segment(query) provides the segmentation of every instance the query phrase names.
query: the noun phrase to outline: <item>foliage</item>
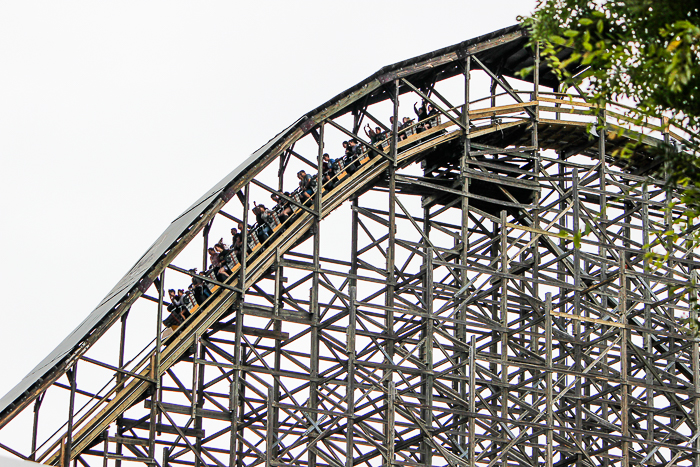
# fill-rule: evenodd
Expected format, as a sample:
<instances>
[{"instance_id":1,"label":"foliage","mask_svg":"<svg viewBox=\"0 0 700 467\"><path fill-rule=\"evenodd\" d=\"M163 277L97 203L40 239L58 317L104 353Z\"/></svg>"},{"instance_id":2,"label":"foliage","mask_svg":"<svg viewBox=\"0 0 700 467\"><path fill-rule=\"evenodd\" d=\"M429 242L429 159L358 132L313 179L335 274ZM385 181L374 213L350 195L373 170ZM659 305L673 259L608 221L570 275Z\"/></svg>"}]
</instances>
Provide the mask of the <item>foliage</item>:
<instances>
[{"instance_id":1,"label":"foliage","mask_svg":"<svg viewBox=\"0 0 700 467\"><path fill-rule=\"evenodd\" d=\"M700 114L700 9L697 0L615 0L594 2L585 0L540 0L533 17L521 19L524 25L529 31L533 42L539 42L543 48L541 52L560 77L571 82L573 78L567 70L572 64L590 66L585 73L576 79L589 78L592 95L602 103L609 99L629 98L633 100L640 112L649 115L671 114L680 126L697 130ZM573 48L573 53L565 59L559 59L564 48Z\"/></svg>"},{"instance_id":2,"label":"foliage","mask_svg":"<svg viewBox=\"0 0 700 467\"><path fill-rule=\"evenodd\" d=\"M683 213L675 216L665 231L660 231L651 246L669 247L662 253L650 253L651 264L662 265L668 258L672 249L680 240L682 249L696 249L700 243L700 141L700 2L696 0L539 0L533 16L519 19L530 34L530 46L539 45L542 56L563 82L570 86L585 82L592 101L602 108L608 101L631 100L636 108L629 113L633 124L640 124L652 117L667 116L664 130L672 126L683 130L688 141L681 147L670 145L659 148L657 156L665 159L653 176L665 181L667 189L677 194L678 201L668 208ZM700 323L687 317L683 323L692 335L699 335ZM636 143L632 142L615 156L630 157L634 152ZM577 76L573 70L584 69ZM580 233L575 242L580 245Z\"/></svg>"}]
</instances>

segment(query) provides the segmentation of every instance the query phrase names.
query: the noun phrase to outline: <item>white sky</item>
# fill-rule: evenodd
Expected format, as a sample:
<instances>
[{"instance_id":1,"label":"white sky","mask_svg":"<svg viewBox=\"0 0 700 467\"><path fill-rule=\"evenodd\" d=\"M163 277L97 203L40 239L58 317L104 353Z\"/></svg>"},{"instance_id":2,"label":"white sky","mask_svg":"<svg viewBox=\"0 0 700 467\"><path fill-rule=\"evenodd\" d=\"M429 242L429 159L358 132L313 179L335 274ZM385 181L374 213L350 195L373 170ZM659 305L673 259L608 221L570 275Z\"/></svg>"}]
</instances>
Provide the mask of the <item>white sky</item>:
<instances>
[{"instance_id":1,"label":"white sky","mask_svg":"<svg viewBox=\"0 0 700 467\"><path fill-rule=\"evenodd\" d=\"M0 332L0 396L4 395L89 314L106 294L176 216L265 142L305 113L389 64L515 24L517 15L531 13L535 0L463 0L459 1L250 2L118 1L0 1L0 278L4 288Z\"/></svg>"}]
</instances>

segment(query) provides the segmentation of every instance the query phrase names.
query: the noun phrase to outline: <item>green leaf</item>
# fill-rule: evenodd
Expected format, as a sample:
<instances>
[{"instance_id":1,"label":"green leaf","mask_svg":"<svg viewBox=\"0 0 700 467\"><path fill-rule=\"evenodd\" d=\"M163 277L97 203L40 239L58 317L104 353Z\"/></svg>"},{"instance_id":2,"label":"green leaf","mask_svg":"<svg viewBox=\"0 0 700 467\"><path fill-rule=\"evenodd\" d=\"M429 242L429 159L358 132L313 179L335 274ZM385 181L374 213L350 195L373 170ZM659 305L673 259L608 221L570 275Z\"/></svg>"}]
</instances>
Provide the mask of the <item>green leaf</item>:
<instances>
[{"instance_id":1,"label":"green leaf","mask_svg":"<svg viewBox=\"0 0 700 467\"><path fill-rule=\"evenodd\" d=\"M580 249L581 245L582 232L575 232L573 238L574 247L577 249Z\"/></svg>"},{"instance_id":2,"label":"green leaf","mask_svg":"<svg viewBox=\"0 0 700 467\"><path fill-rule=\"evenodd\" d=\"M567 43L567 41L563 38L559 36L555 35L553 35L548 38L552 43L562 46L565 46Z\"/></svg>"}]
</instances>

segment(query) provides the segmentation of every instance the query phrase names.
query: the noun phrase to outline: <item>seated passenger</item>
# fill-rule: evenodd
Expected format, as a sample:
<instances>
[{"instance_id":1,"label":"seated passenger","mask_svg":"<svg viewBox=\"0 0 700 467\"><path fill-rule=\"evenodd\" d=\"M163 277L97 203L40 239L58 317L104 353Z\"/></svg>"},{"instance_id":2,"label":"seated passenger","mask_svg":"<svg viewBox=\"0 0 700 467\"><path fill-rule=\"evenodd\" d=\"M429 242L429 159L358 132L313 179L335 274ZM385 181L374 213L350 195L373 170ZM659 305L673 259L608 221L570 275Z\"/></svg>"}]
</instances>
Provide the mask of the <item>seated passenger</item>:
<instances>
[{"instance_id":1,"label":"seated passenger","mask_svg":"<svg viewBox=\"0 0 700 467\"><path fill-rule=\"evenodd\" d=\"M200 305L212 294L210 290L205 283L201 278L197 276L192 276L192 290L196 303ZM193 274L197 274L197 269L196 268L189 270Z\"/></svg>"},{"instance_id":2,"label":"seated passenger","mask_svg":"<svg viewBox=\"0 0 700 467\"><path fill-rule=\"evenodd\" d=\"M311 198L313 194L314 190L312 184L312 179L311 175L306 174L305 170L300 170L297 175L300 181L299 186L301 190L301 196L303 197L302 201L304 201Z\"/></svg>"},{"instance_id":3,"label":"seated passenger","mask_svg":"<svg viewBox=\"0 0 700 467\"><path fill-rule=\"evenodd\" d=\"M362 154L363 148L359 144L356 139L352 139L347 142L348 144L347 149L349 156L346 161L345 168L348 174L353 174L361 165L357 158Z\"/></svg>"},{"instance_id":4,"label":"seated passenger","mask_svg":"<svg viewBox=\"0 0 700 467\"><path fill-rule=\"evenodd\" d=\"M408 135L406 130L412 125L412 121L408 117L404 117L401 122L399 126L401 132L399 135L399 140L403 140L407 139Z\"/></svg>"},{"instance_id":5,"label":"seated passenger","mask_svg":"<svg viewBox=\"0 0 700 467\"><path fill-rule=\"evenodd\" d=\"M229 249L229 247L223 242L223 238L219 238L221 239L215 244L215 248L221 252Z\"/></svg>"},{"instance_id":6,"label":"seated passenger","mask_svg":"<svg viewBox=\"0 0 700 467\"><path fill-rule=\"evenodd\" d=\"M390 116L389 121L390 121L390 125L389 126L390 130L389 134L393 133L394 127L394 117L392 116ZM397 131L401 130L400 129L400 125L397 124Z\"/></svg>"},{"instance_id":7,"label":"seated passenger","mask_svg":"<svg viewBox=\"0 0 700 467\"><path fill-rule=\"evenodd\" d=\"M167 310L172 313L174 311L181 305L177 296L175 289L169 289L168 292L170 300L171 303L167 306Z\"/></svg>"},{"instance_id":8,"label":"seated passenger","mask_svg":"<svg viewBox=\"0 0 700 467\"><path fill-rule=\"evenodd\" d=\"M231 229L232 241L231 249L235 252L240 249L243 243L242 240L242 235L237 228L235 228L235 227Z\"/></svg>"},{"instance_id":9,"label":"seated passenger","mask_svg":"<svg viewBox=\"0 0 700 467\"><path fill-rule=\"evenodd\" d=\"M226 280L229 276L229 273L225 269L224 264L220 256L220 252L214 247L207 250L210 256L210 261L212 265L215 275L216 279L222 282Z\"/></svg>"},{"instance_id":10,"label":"seated passenger","mask_svg":"<svg viewBox=\"0 0 700 467\"><path fill-rule=\"evenodd\" d=\"M183 317L183 319L185 319L190 316L189 308L187 303L188 299L185 295L184 289L178 289L177 299L181 305L180 310Z\"/></svg>"},{"instance_id":11,"label":"seated passenger","mask_svg":"<svg viewBox=\"0 0 700 467\"><path fill-rule=\"evenodd\" d=\"M277 203L276 207L278 208L278 216L281 222L284 222L293 212L289 202L283 199L277 194L273 193L270 198Z\"/></svg>"},{"instance_id":12,"label":"seated passenger","mask_svg":"<svg viewBox=\"0 0 700 467\"><path fill-rule=\"evenodd\" d=\"M418 134L426 130L426 123L424 122L428 117L427 102L423 99L419 108L416 107L417 103L414 104L414 112L416 113L418 122L421 123L417 126L416 131Z\"/></svg>"},{"instance_id":13,"label":"seated passenger","mask_svg":"<svg viewBox=\"0 0 700 467\"><path fill-rule=\"evenodd\" d=\"M242 223L243 222L237 222L237 230L240 235L240 247L237 251L237 258L240 262L242 261L242 257L244 236L244 232L246 232ZM250 233L248 231L248 237L250 237ZM248 242L250 242L250 238L248 238Z\"/></svg>"},{"instance_id":14,"label":"seated passenger","mask_svg":"<svg viewBox=\"0 0 700 467\"><path fill-rule=\"evenodd\" d=\"M174 289L169 289L168 292L171 303L167 306L167 310L171 313L163 322L165 326L171 328L171 330L175 330L185 319L183 312L183 307L182 298L178 295Z\"/></svg>"},{"instance_id":15,"label":"seated passenger","mask_svg":"<svg viewBox=\"0 0 700 467\"><path fill-rule=\"evenodd\" d=\"M263 226L268 230L270 235L271 235L275 228L278 224L278 215L276 219L275 213L271 210L268 209L262 204L258 206L261 212L260 217Z\"/></svg>"},{"instance_id":16,"label":"seated passenger","mask_svg":"<svg viewBox=\"0 0 700 467\"><path fill-rule=\"evenodd\" d=\"M367 136L370 140L370 143L374 145L375 144L381 140L381 129L377 126L375 130L371 129L370 125L366 124L365 128L364 126L364 131Z\"/></svg>"},{"instance_id":17,"label":"seated passenger","mask_svg":"<svg viewBox=\"0 0 700 467\"><path fill-rule=\"evenodd\" d=\"M429 128L433 127L437 124L437 120L432 118L431 118L439 113L439 111L430 104L428 103L426 107L427 111L428 119L426 122L426 127Z\"/></svg>"},{"instance_id":18,"label":"seated passenger","mask_svg":"<svg viewBox=\"0 0 700 467\"><path fill-rule=\"evenodd\" d=\"M343 141L342 145L344 149L344 157L348 158L349 160L352 156L352 150L350 146L348 141Z\"/></svg>"},{"instance_id":19,"label":"seated passenger","mask_svg":"<svg viewBox=\"0 0 700 467\"><path fill-rule=\"evenodd\" d=\"M356 157L362 153L362 148L357 140L353 138L348 143L352 155Z\"/></svg>"},{"instance_id":20,"label":"seated passenger","mask_svg":"<svg viewBox=\"0 0 700 467\"><path fill-rule=\"evenodd\" d=\"M252 211L256 218L256 222L258 226L258 237L261 243L265 241L272 233L272 229L270 228L269 223L265 221L264 214L267 210L264 205L258 205L256 204Z\"/></svg>"},{"instance_id":21,"label":"seated passenger","mask_svg":"<svg viewBox=\"0 0 700 467\"><path fill-rule=\"evenodd\" d=\"M376 144L380 142L385 139L386 139L387 135L387 133L383 131L382 130L378 125L376 128L375 126L375 140L374 144Z\"/></svg>"},{"instance_id":22,"label":"seated passenger","mask_svg":"<svg viewBox=\"0 0 700 467\"><path fill-rule=\"evenodd\" d=\"M329 154L325 153L323 156L322 163L323 183L330 181L334 174L333 169L334 160L330 158Z\"/></svg>"}]
</instances>

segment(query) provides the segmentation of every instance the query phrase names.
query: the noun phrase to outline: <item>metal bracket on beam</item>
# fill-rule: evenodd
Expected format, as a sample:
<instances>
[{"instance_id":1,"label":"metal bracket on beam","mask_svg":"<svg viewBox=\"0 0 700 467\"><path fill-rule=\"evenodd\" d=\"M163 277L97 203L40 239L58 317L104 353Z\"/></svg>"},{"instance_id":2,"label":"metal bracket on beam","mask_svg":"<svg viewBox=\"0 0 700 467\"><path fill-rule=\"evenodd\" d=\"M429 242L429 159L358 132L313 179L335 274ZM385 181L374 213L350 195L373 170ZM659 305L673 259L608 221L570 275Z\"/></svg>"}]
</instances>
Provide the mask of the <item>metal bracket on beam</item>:
<instances>
[{"instance_id":1,"label":"metal bracket on beam","mask_svg":"<svg viewBox=\"0 0 700 467\"><path fill-rule=\"evenodd\" d=\"M237 191L234 187L230 187L224 191L222 195L222 200L227 203L233 198L238 190Z\"/></svg>"},{"instance_id":2,"label":"metal bracket on beam","mask_svg":"<svg viewBox=\"0 0 700 467\"><path fill-rule=\"evenodd\" d=\"M390 72L385 74L378 77L377 79L381 84L385 84L394 81L398 75L394 72Z\"/></svg>"},{"instance_id":3,"label":"metal bracket on beam","mask_svg":"<svg viewBox=\"0 0 700 467\"><path fill-rule=\"evenodd\" d=\"M312 119L310 118L308 119L302 123L300 127L304 134L306 134L312 130L318 123Z\"/></svg>"},{"instance_id":4,"label":"metal bracket on beam","mask_svg":"<svg viewBox=\"0 0 700 467\"><path fill-rule=\"evenodd\" d=\"M137 287L143 293L144 293L149 289L153 282L154 281L147 276L140 280Z\"/></svg>"}]
</instances>

